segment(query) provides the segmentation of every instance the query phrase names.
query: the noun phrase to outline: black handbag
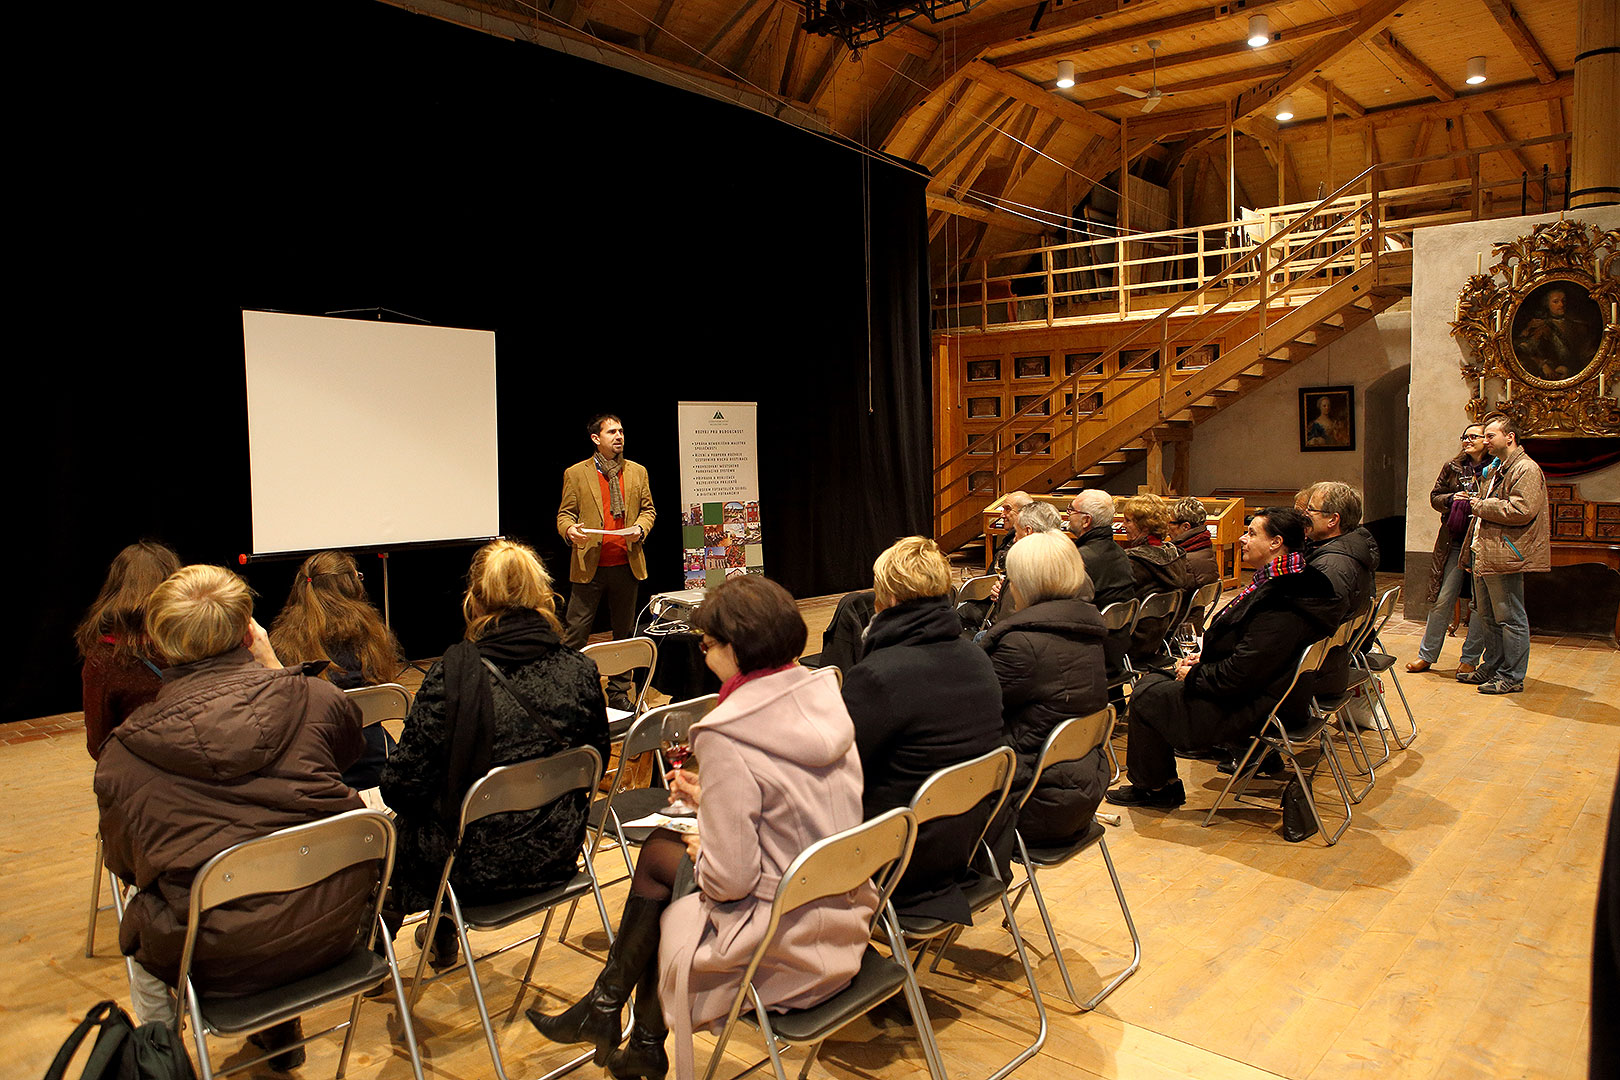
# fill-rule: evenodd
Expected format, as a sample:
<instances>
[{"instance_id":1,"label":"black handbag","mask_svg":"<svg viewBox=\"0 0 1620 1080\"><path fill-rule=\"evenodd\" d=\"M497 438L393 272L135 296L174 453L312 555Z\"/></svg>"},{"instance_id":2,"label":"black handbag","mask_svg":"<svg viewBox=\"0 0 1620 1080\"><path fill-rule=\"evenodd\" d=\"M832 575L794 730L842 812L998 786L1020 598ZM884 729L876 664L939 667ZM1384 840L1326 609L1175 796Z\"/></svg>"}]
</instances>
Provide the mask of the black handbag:
<instances>
[{"instance_id":1,"label":"black handbag","mask_svg":"<svg viewBox=\"0 0 1620 1080\"><path fill-rule=\"evenodd\" d=\"M1282 797L1283 817L1283 835L1288 842L1301 842L1318 832L1317 825L1306 799L1306 795L1297 778L1290 778L1284 788Z\"/></svg>"},{"instance_id":2,"label":"black handbag","mask_svg":"<svg viewBox=\"0 0 1620 1080\"><path fill-rule=\"evenodd\" d=\"M191 1060L170 1026L158 1022L135 1026L129 1015L113 1001L107 1000L92 1007L62 1046L44 1076L44 1080L64 1080L67 1067L91 1029L96 1029L96 1037L79 1080L197 1080Z\"/></svg>"}]
</instances>

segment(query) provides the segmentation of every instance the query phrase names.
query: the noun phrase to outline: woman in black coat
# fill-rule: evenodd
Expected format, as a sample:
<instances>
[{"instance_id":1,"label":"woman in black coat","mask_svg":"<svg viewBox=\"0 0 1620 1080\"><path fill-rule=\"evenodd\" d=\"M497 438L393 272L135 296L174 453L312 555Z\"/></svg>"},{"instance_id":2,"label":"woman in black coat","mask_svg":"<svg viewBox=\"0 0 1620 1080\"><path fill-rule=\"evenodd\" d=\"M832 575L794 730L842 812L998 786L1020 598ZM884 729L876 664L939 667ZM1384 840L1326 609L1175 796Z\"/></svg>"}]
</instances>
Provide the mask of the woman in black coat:
<instances>
[{"instance_id":1,"label":"woman in black coat","mask_svg":"<svg viewBox=\"0 0 1620 1080\"><path fill-rule=\"evenodd\" d=\"M1081 557L1072 543L1058 533L1039 533L1020 539L1007 558L1008 581L1016 611L993 626L982 641L1000 684L1005 741L1018 757L1012 798L1017 799L1031 782L1042 746L1053 729L1064 720L1093 713L1107 706L1103 622L1089 599L1092 589ZM1019 814L1017 824L1027 844L1052 847L1073 840L1088 827L1104 794L1110 773L1103 747L1099 746L1083 759L1050 768Z\"/></svg>"},{"instance_id":2,"label":"woman in black coat","mask_svg":"<svg viewBox=\"0 0 1620 1080\"><path fill-rule=\"evenodd\" d=\"M398 815L399 850L394 871L394 907L405 913L430 908L443 864L453 845L463 796L489 769L591 745L607 760L609 741L604 697L594 663L561 643L550 578L531 547L499 539L480 549L473 559L463 605L467 635L432 666L416 696L397 749L383 770L381 788L385 801ZM574 875L583 840L588 806L586 793L576 792L532 812L491 816L470 827L451 877L462 902L483 903L557 886ZM455 938L443 919L435 935L433 963L442 968L453 961ZM483 663L487 658L505 679L497 679Z\"/></svg>"},{"instance_id":3,"label":"woman in black coat","mask_svg":"<svg viewBox=\"0 0 1620 1080\"><path fill-rule=\"evenodd\" d=\"M950 602L950 569L934 541L921 537L907 537L886 550L874 563L875 614L865 633L863 658L846 673L842 696L853 721L864 776L863 813L869 818L909 803L918 788L935 771L976 757L1002 746L1001 689L984 650L961 637L961 625ZM971 915L960 884L987 819L977 812L924 824L893 902L902 913L967 923Z\"/></svg>"}]
</instances>

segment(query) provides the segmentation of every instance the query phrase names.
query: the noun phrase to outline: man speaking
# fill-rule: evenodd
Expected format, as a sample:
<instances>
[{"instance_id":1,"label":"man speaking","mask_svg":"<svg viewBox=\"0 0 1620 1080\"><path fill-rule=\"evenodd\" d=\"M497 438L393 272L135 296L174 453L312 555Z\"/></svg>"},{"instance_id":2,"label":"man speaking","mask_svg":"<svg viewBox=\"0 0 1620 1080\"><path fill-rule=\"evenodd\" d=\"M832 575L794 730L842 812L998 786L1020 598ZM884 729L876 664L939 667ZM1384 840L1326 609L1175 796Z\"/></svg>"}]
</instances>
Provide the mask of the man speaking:
<instances>
[{"instance_id":1,"label":"man speaking","mask_svg":"<svg viewBox=\"0 0 1620 1080\"><path fill-rule=\"evenodd\" d=\"M573 648L582 648L591 634L600 603L606 598L614 640L633 636L638 596L638 582L648 577L642 545L656 518L646 468L623 457L624 431L620 417L600 413L587 423L587 433L596 450L592 457L566 469L557 520L557 531L571 546L570 573L571 590L566 612L564 643ZM622 674L609 680L609 704L615 708L633 709L631 677Z\"/></svg>"}]
</instances>

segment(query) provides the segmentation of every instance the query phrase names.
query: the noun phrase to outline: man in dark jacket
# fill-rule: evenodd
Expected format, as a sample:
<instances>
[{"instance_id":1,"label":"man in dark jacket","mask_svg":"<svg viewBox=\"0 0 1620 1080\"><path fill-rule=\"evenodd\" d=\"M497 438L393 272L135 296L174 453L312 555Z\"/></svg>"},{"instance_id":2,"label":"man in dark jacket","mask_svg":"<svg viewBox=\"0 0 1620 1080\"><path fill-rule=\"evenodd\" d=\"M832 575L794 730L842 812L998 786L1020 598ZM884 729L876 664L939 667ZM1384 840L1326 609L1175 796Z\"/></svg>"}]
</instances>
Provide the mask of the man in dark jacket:
<instances>
[{"instance_id":1,"label":"man in dark jacket","mask_svg":"<svg viewBox=\"0 0 1620 1080\"><path fill-rule=\"evenodd\" d=\"M1174 677L1149 673L1133 691L1127 753L1127 774L1131 782L1108 792L1107 801L1118 805L1173 809L1185 803L1185 792L1176 770L1174 750L1200 750L1253 734L1282 697L1294 674L1301 649L1329 635L1336 627L1334 589L1326 577L1302 558L1306 520L1298 510L1274 507L1254 516L1240 542L1244 565L1256 571L1252 580L1214 619L1206 635L1202 652L1177 662Z\"/></svg>"},{"instance_id":2,"label":"man in dark jacket","mask_svg":"<svg viewBox=\"0 0 1620 1080\"><path fill-rule=\"evenodd\" d=\"M1135 576L1125 551L1115 539L1113 530L1114 502L1112 495L1097 489L1086 489L1072 499L1068 517L1068 528L1081 554L1095 591L1094 604L1100 610L1116 602L1127 602L1137 596Z\"/></svg>"},{"instance_id":3,"label":"man in dark jacket","mask_svg":"<svg viewBox=\"0 0 1620 1080\"><path fill-rule=\"evenodd\" d=\"M1307 563L1322 572L1332 584L1337 605L1335 624L1368 612L1375 601L1376 574L1380 550L1370 532L1361 526L1362 504L1361 494L1348 484L1328 480L1312 486L1306 510L1309 519ZM1349 681L1349 647L1332 649L1309 687L1296 693L1339 694Z\"/></svg>"},{"instance_id":4,"label":"man in dark jacket","mask_svg":"<svg viewBox=\"0 0 1620 1080\"><path fill-rule=\"evenodd\" d=\"M251 618L252 593L238 576L221 567L188 565L167 579L146 602L146 630L155 647L170 661L159 695L116 728L97 765L95 785L106 866L136 889L120 925L121 949L137 961L136 1010L141 1021L166 1019L167 996L152 978L172 986L178 978L192 881L205 862L229 846L363 806L340 776L364 749L359 710L334 686L297 668L282 670L262 629ZM328 967L352 950L371 898L374 872L354 866L308 889L226 905L208 914L195 951L191 975L201 986L237 994L267 989ZM297 1037L296 1019L253 1038L260 1046L280 1046ZM290 1069L305 1059L301 1046L271 1059L271 1068Z\"/></svg>"},{"instance_id":5,"label":"man in dark jacket","mask_svg":"<svg viewBox=\"0 0 1620 1080\"><path fill-rule=\"evenodd\" d=\"M853 721L864 775L863 811L867 818L908 804L922 782L939 769L982 755L1002 745L1001 690L989 658L982 649L961 637L961 625L949 602L950 568L932 539L908 536L881 554L874 565L875 614L866 631L864 658L847 672L842 695ZM934 821L922 827L909 866L895 896L896 908L906 913L966 923L971 915L960 884L986 822L985 812Z\"/></svg>"}]
</instances>

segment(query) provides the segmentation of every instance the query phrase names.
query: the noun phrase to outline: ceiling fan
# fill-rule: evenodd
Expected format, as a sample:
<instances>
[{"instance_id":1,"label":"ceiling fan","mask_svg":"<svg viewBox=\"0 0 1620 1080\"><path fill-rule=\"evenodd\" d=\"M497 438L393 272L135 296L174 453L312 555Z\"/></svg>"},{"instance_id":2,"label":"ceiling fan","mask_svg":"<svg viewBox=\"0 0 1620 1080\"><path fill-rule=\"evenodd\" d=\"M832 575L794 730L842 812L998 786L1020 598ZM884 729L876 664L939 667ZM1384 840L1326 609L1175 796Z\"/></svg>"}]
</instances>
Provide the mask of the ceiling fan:
<instances>
[{"instance_id":1,"label":"ceiling fan","mask_svg":"<svg viewBox=\"0 0 1620 1080\"><path fill-rule=\"evenodd\" d=\"M1158 89L1156 73L1157 50L1161 43L1160 39L1150 39L1147 44L1153 54L1153 78L1152 89L1146 92L1124 86L1116 86L1115 90L1128 96L1144 100L1141 110L1144 114L1150 112L1159 105L1164 98L1174 96L1173 92L1167 93Z\"/></svg>"}]
</instances>

